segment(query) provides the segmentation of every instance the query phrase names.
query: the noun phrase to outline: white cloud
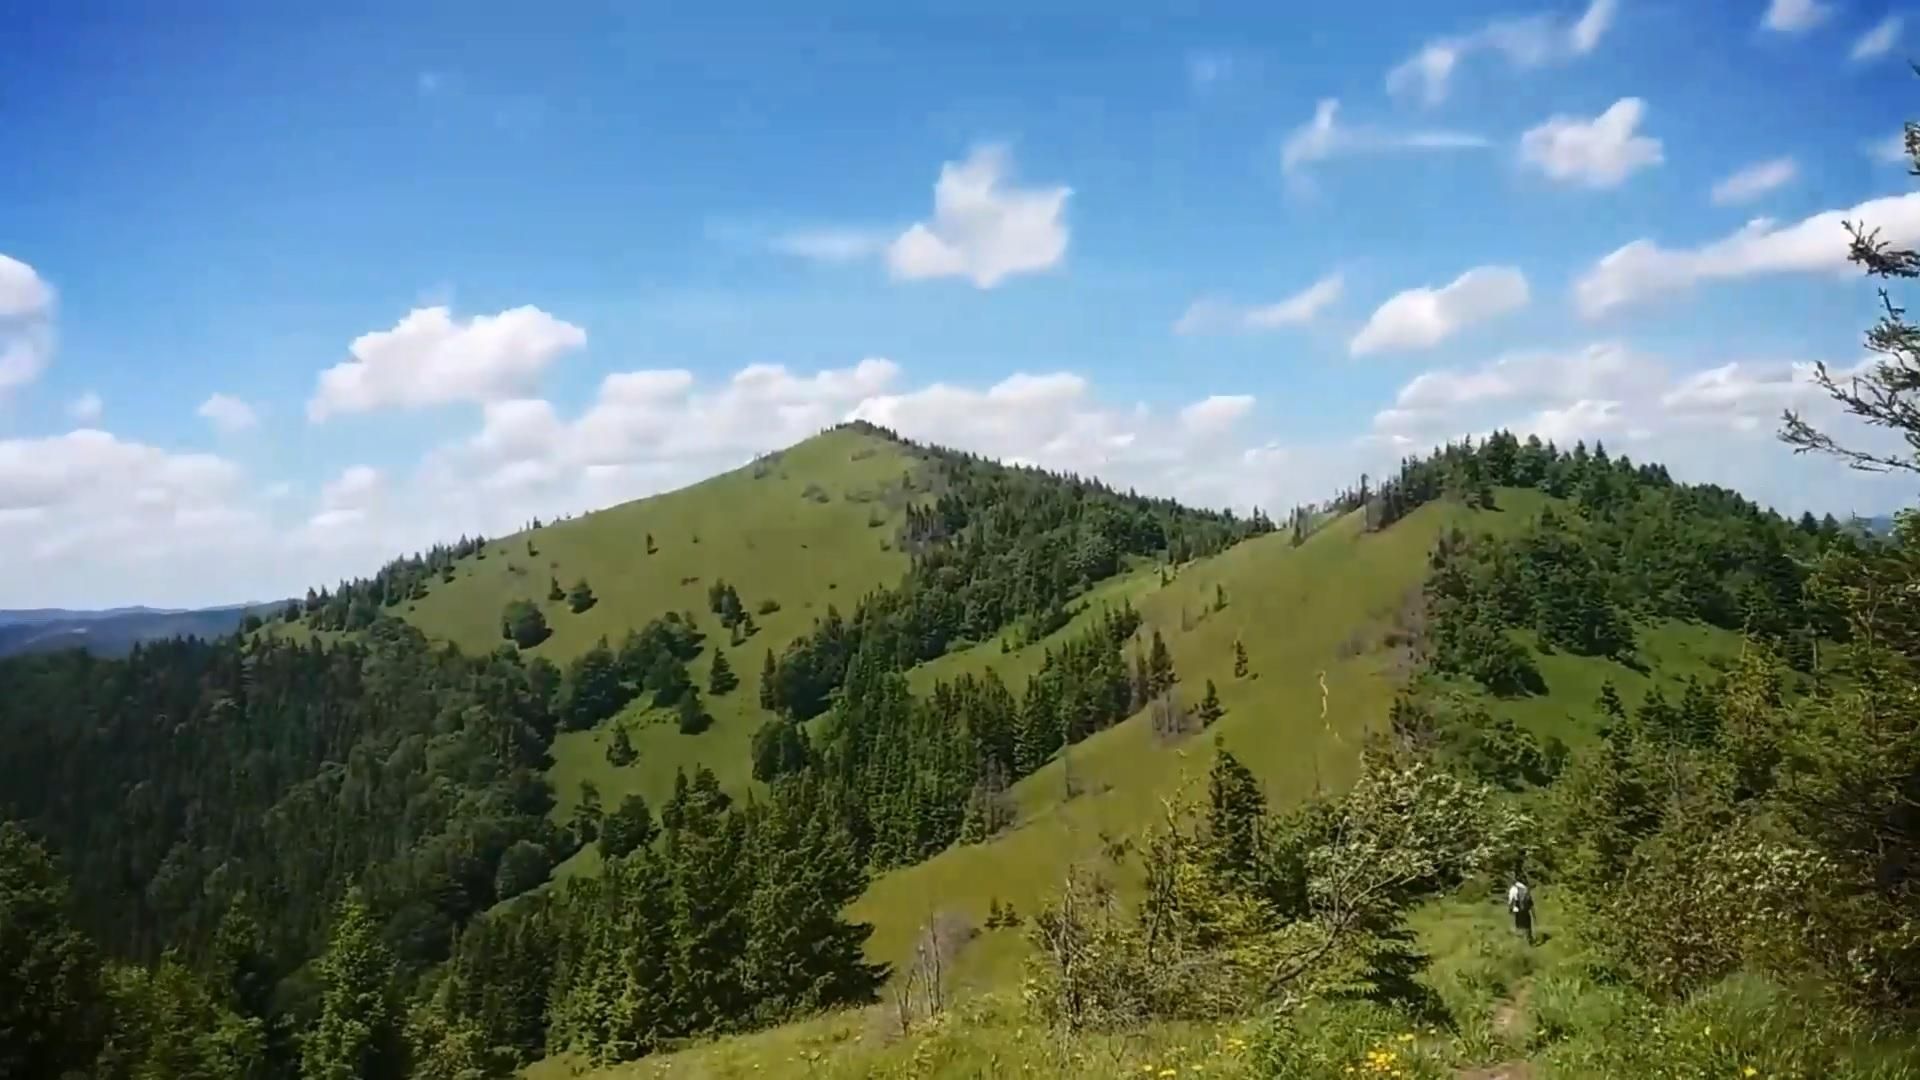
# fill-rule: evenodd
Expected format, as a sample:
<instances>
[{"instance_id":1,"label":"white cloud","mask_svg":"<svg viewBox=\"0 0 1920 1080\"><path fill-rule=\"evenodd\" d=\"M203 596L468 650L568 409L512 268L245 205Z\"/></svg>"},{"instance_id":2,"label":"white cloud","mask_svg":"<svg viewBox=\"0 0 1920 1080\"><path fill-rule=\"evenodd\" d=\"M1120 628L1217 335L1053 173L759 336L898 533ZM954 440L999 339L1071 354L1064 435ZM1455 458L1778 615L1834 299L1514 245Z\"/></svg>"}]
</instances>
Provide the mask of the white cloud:
<instances>
[{"instance_id":1,"label":"white cloud","mask_svg":"<svg viewBox=\"0 0 1920 1080\"><path fill-rule=\"evenodd\" d=\"M770 245L777 252L816 262L837 263L856 262L883 254L890 245L892 237L887 231L842 227L821 228L796 230L779 234L771 238Z\"/></svg>"},{"instance_id":2,"label":"white cloud","mask_svg":"<svg viewBox=\"0 0 1920 1080\"><path fill-rule=\"evenodd\" d=\"M1425 372L1406 383L1391 406L1374 416L1375 440L1411 453L1467 435L1479 437L1500 428L1569 446L1576 440L1605 440L1610 451L1668 465L1680 480L1726 484L1756 499L1793 511L1874 512L1910 501L1911 491L1885 477L1864 477L1828 460L1793 455L1775 439L1782 409L1795 408L1851 443L1882 446L1888 438L1843 416L1811 380L1813 364L1768 360L1741 360L1702 370L1687 369L1612 341L1572 350L1515 352L1476 367Z\"/></svg>"},{"instance_id":3,"label":"white cloud","mask_svg":"<svg viewBox=\"0 0 1920 1080\"><path fill-rule=\"evenodd\" d=\"M1799 33L1810 29L1827 20L1833 13L1832 5L1813 0L1771 0L1761 24L1768 30L1786 33Z\"/></svg>"},{"instance_id":4,"label":"white cloud","mask_svg":"<svg viewBox=\"0 0 1920 1080\"><path fill-rule=\"evenodd\" d=\"M1485 266L1468 270L1446 286L1413 288L1395 295L1380 306L1350 344L1350 354L1357 356L1393 349L1415 349L1433 346L1468 326L1517 310L1529 301L1529 288L1525 276L1515 267Z\"/></svg>"},{"instance_id":5,"label":"white cloud","mask_svg":"<svg viewBox=\"0 0 1920 1080\"><path fill-rule=\"evenodd\" d=\"M1907 151L1904 129L1886 137L1867 144L1864 148L1865 152L1877 161L1888 164L1899 164L1911 166L1913 160Z\"/></svg>"},{"instance_id":6,"label":"white cloud","mask_svg":"<svg viewBox=\"0 0 1920 1080\"><path fill-rule=\"evenodd\" d=\"M1062 186L1022 189L1007 184L1012 162L1004 146L984 146L975 149L965 161L944 163L936 187L933 219L914 224L891 242L885 253L892 276L906 281L942 277L965 277L982 289L993 287L1008 277L1049 269L1064 260L1070 238L1063 211L1072 189Z\"/></svg>"},{"instance_id":7,"label":"white cloud","mask_svg":"<svg viewBox=\"0 0 1920 1080\"><path fill-rule=\"evenodd\" d=\"M99 394L88 390L71 401L68 406L68 414L71 419L84 426L90 426L98 421L102 416L104 404Z\"/></svg>"},{"instance_id":8,"label":"white cloud","mask_svg":"<svg viewBox=\"0 0 1920 1080\"><path fill-rule=\"evenodd\" d=\"M1715 184L1710 193L1710 199L1716 205L1731 205L1750 201L1793 181L1797 175L1797 164L1792 157L1783 157L1752 164L1736 171Z\"/></svg>"},{"instance_id":9,"label":"white cloud","mask_svg":"<svg viewBox=\"0 0 1920 1080\"><path fill-rule=\"evenodd\" d=\"M1849 241L1842 222L1850 221L1880 231L1881 240L1908 247L1920 242L1920 192L1872 200L1845 210L1829 210L1788 226L1767 218L1756 218L1728 236L1694 248L1667 249L1648 239L1635 240L1604 257L1574 284L1575 302L1582 313L1591 318L1689 287L1699 281L1738 278L1767 274L1836 271L1846 270Z\"/></svg>"},{"instance_id":10,"label":"white cloud","mask_svg":"<svg viewBox=\"0 0 1920 1080\"><path fill-rule=\"evenodd\" d=\"M1745 361L1712 371L1684 372L1611 343L1565 353L1513 353L1478 368L1430 372L1409 381L1373 429L1312 442L1268 441L1248 428L1253 400L1242 395L1198 393L1183 405L1150 406L1109 399L1085 376L1059 371L1014 374L989 385L901 384L901 371L883 359L808 374L757 364L715 383L672 369L610 375L584 410L567 415L540 398L484 402L476 429L410 465L345 467L305 497L282 481L264 486L216 455L174 453L87 430L52 439L0 440L0 551L0 607L97 606L139 601L167 605L273 599L374 569L391 557L465 534L502 535L535 516L584 511L692 482L798 441L843 418L869 418L913 438L1100 478L1123 488L1245 510L1320 499L1364 470L1379 475L1404 455L1451 437L1504 425L1567 437L1603 435L1620 449L1671 463L1680 477L1732 483L1756 495L1836 511L1878 512L1911 497L1908 490L1870 484L1834 465L1791 456L1770 435L1779 407L1809 407L1826 423L1795 364Z\"/></svg>"},{"instance_id":11,"label":"white cloud","mask_svg":"<svg viewBox=\"0 0 1920 1080\"><path fill-rule=\"evenodd\" d=\"M1850 51L1850 59L1857 62L1878 58L1890 52L1899 39L1903 28L1902 16L1890 14L1856 40Z\"/></svg>"},{"instance_id":12,"label":"white cloud","mask_svg":"<svg viewBox=\"0 0 1920 1080\"><path fill-rule=\"evenodd\" d=\"M362 335L348 346L352 358L323 371L308 406L308 417L316 423L338 414L393 408L410 408L464 401L477 402L507 397L527 388L556 358L585 344L585 331L529 305L488 316L476 316L462 323L454 320L446 307L416 308L391 329Z\"/></svg>"},{"instance_id":13,"label":"white cloud","mask_svg":"<svg viewBox=\"0 0 1920 1080\"><path fill-rule=\"evenodd\" d=\"M255 409L241 399L222 393L213 393L197 407L196 414L206 420L218 431L231 434L250 429L257 425L258 419Z\"/></svg>"},{"instance_id":14,"label":"white cloud","mask_svg":"<svg viewBox=\"0 0 1920 1080\"><path fill-rule=\"evenodd\" d=\"M1313 117L1290 134L1282 149L1282 170L1291 174L1310 164L1338 157L1403 152L1424 152L1484 148L1491 144L1485 137L1472 133L1440 129L1404 131L1365 126L1342 126L1338 121L1339 102L1335 99L1323 99L1317 103Z\"/></svg>"},{"instance_id":15,"label":"white cloud","mask_svg":"<svg viewBox=\"0 0 1920 1080\"><path fill-rule=\"evenodd\" d=\"M1452 78L1465 58L1480 52L1496 52L1516 68L1529 69L1564 62L1590 53L1609 29L1617 10L1617 0L1593 0L1578 19L1568 24L1549 14L1494 21L1471 33L1427 42L1406 60L1389 71L1386 81L1388 91L1397 96L1418 96L1428 107L1442 103L1450 92Z\"/></svg>"},{"instance_id":16,"label":"white cloud","mask_svg":"<svg viewBox=\"0 0 1920 1080\"><path fill-rule=\"evenodd\" d=\"M1255 405L1255 399L1249 395L1213 395L1182 408L1180 415L1181 424L1189 433L1197 435L1212 435L1225 433L1249 413Z\"/></svg>"},{"instance_id":17,"label":"white cloud","mask_svg":"<svg viewBox=\"0 0 1920 1080\"><path fill-rule=\"evenodd\" d=\"M1174 325L1175 333L1185 334L1235 330L1256 331L1306 325L1342 296L1345 282L1341 274L1334 273L1322 278L1306 288L1282 300L1266 305L1241 306L1214 299L1204 299L1193 302Z\"/></svg>"},{"instance_id":18,"label":"white cloud","mask_svg":"<svg viewBox=\"0 0 1920 1080\"><path fill-rule=\"evenodd\" d=\"M1559 114L1522 134L1520 145L1521 159L1554 180L1594 188L1616 187L1635 171L1662 163L1663 156L1661 140L1635 132L1644 114L1644 102L1637 98L1622 98L1591 121Z\"/></svg>"},{"instance_id":19,"label":"white cloud","mask_svg":"<svg viewBox=\"0 0 1920 1080\"><path fill-rule=\"evenodd\" d=\"M31 265L0 253L0 395L34 381L44 369L52 354L54 337L53 324L55 292Z\"/></svg>"}]
</instances>

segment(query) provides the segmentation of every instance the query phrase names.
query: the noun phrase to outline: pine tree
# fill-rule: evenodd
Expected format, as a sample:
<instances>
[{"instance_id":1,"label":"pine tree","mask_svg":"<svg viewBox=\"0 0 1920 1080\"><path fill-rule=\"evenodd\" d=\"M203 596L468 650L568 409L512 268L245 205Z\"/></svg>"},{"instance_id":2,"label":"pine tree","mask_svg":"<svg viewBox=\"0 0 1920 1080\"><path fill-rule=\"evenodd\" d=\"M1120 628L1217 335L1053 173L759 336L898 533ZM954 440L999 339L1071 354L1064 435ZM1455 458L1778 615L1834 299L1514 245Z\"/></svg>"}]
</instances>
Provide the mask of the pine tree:
<instances>
[{"instance_id":1,"label":"pine tree","mask_svg":"<svg viewBox=\"0 0 1920 1080\"><path fill-rule=\"evenodd\" d=\"M349 893L339 904L327 950L316 965L321 989L320 1017L302 1043L301 1077L305 1080L401 1080L408 1075L408 1065L400 1011L393 985L395 960L381 940L378 925L357 891Z\"/></svg>"},{"instance_id":2,"label":"pine tree","mask_svg":"<svg viewBox=\"0 0 1920 1080\"><path fill-rule=\"evenodd\" d=\"M1251 772L1230 753L1216 735L1216 757L1209 772L1206 829L1210 851L1210 861L1216 871L1244 881L1251 878L1261 856L1260 827L1266 816L1266 800Z\"/></svg>"},{"instance_id":3,"label":"pine tree","mask_svg":"<svg viewBox=\"0 0 1920 1080\"><path fill-rule=\"evenodd\" d=\"M687 686L679 697L676 713L678 728L681 733L690 735L702 733L711 723L711 717L706 712L700 701L698 693L693 687Z\"/></svg>"},{"instance_id":4,"label":"pine tree","mask_svg":"<svg viewBox=\"0 0 1920 1080\"><path fill-rule=\"evenodd\" d=\"M584 845L597 839L604 819L604 813L598 787L590 780L581 780L579 787L579 797L570 820L570 828L577 843Z\"/></svg>"},{"instance_id":5,"label":"pine tree","mask_svg":"<svg viewBox=\"0 0 1920 1080\"><path fill-rule=\"evenodd\" d=\"M575 613L583 613L594 605L597 600L588 582L583 578L575 583L570 590L567 597L570 609Z\"/></svg>"},{"instance_id":6,"label":"pine tree","mask_svg":"<svg viewBox=\"0 0 1920 1080\"><path fill-rule=\"evenodd\" d=\"M1627 715L1624 704L1612 682L1608 680L1603 683L1596 705L1604 715L1616 721L1625 720Z\"/></svg>"},{"instance_id":7,"label":"pine tree","mask_svg":"<svg viewBox=\"0 0 1920 1080\"><path fill-rule=\"evenodd\" d=\"M1203 698L1198 708L1198 716L1204 726L1209 726L1220 718L1224 714L1224 710L1219 700L1215 684L1209 679L1206 683Z\"/></svg>"},{"instance_id":8,"label":"pine tree","mask_svg":"<svg viewBox=\"0 0 1920 1080\"><path fill-rule=\"evenodd\" d=\"M738 686L739 680L732 670L724 654L716 650L713 659L709 675L708 692L716 696L725 695Z\"/></svg>"},{"instance_id":9,"label":"pine tree","mask_svg":"<svg viewBox=\"0 0 1920 1080\"><path fill-rule=\"evenodd\" d=\"M562 589L556 578L550 575L550 585L548 595L549 602L560 602L566 600L566 594Z\"/></svg>"},{"instance_id":10,"label":"pine tree","mask_svg":"<svg viewBox=\"0 0 1920 1080\"><path fill-rule=\"evenodd\" d=\"M776 692L777 676L777 664L770 648L765 655L759 688L759 703L762 708L771 711L777 709L778 699Z\"/></svg>"},{"instance_id":11,"label":"pine tree","mask_svg":"<svg viewBox=\"0 0 1920 1080\"><path fill-rule=\"evenodd\" d=\"M1151 693L1156 696L1169 690L1176 680L1170 652L1158 629L1153 632L1148 662Z\"/></svg>"},{"instance_id":12,"label":"pine tree","mask_svg":"<svg viewBox=\"0 0 1920 1080\"><path fill-rule=\"evenodd\" d=\"M603 859L620 858L651 844L658 831L649 807L644 798L637 793L625 796L617 810L603 820L597 847Z\"/></svg>"},{"instance_id":13,"label":"pine tree","mask_svg":"<svg viewBox=\"0 0 1920 1080\"><path fill-rule=\"evenodd\" d=\"M1233 673L1235 678L1243 678L1247 677L1249 670L1248 656L1243 642L1236 637L1233 648L1234 660Z\"/></svg>"},{"instance_id":14,"label":"pine tree","mask_svg":"<svg viewBox=\"0 0 1920 1080\"><path fill-rule=\"evenodd\" d=\"M1216 583L1216 589L1213 607L1216 612L1223 611L1227 605L1226 593L1222 584Z\"/></svg>"},{"instance_id":15,"label":"pine tree","mask_svg":"<svg viewBox=\"0 0 1920 1080\"><path fill-rule=\"evenodd\" d=\"M59 1077L91 1070L100 1035L97 1022L103 1004L98 957L93 943L69 924L67 916L67 884L45 852L20 826L0 821L0 1077Z\"/></svg>"},{"instance_id":16,"label":"pine tree","mask_svg":"<svg viewBox=\"0 0 1920 1080\"><path fill-rule=\"evenodd\" d=\"M638 757L625 724L616 724L605 752L606 761L617 767L624 767L632 764Z\"/></svg>"},{"instance_id":17,"label":"pine tree","mask_svg":"<svg viewBox=\"0 0 1920 1080\"><path fill-rule=\"evenodd\" d=\"M648 555L653 555L658 551L653 535L649 531L645 536L645 550Z\"/></svg>"}]
</instances>

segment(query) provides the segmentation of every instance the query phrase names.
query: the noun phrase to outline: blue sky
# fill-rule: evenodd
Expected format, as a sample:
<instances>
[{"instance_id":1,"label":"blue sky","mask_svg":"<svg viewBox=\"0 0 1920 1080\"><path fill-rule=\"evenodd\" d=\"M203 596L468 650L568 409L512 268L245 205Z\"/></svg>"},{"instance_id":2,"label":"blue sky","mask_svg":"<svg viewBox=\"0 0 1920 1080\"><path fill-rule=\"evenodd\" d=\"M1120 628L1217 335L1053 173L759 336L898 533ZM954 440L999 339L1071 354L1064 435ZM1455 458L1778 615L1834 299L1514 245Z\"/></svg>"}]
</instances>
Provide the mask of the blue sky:
<instances>
[{"instance_id":1,"label":"blue sky","mask_svg":"<svg viewBox=\"0 0 1920 1080\"><path fill-rule=\"evenodd\" d=\"M1904 63L1920 30L1901 7L1860 0L1513 2L1447 4L1126 6L1004 3L901 5L472 5L51 4L10 13L0 59L0 544L0 606L215 603L286 594L439 538L586 508L689 481L857 413L930 438L1240 508L1313 499L1440 439L1504 426L1593 439L1794 509L1879 512L1911 502L1912 488L1792 457L1769 439L1783 405L1812 406L1804 364L1855 365L1874 293L1844 266L1835 212L1857 209L1892 235L1920 241L1920 195L1881 151L1920 90Z\"/></svg>"}]
</instances>

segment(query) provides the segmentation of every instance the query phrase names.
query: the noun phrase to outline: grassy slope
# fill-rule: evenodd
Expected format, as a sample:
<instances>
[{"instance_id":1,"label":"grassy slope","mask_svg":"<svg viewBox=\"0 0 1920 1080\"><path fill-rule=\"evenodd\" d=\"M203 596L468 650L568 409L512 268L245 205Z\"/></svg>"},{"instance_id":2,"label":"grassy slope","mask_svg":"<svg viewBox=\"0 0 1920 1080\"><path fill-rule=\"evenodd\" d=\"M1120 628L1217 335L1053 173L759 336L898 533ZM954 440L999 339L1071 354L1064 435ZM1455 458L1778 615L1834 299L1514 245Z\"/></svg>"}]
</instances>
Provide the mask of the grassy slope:
<instances>
[{"instance_id":1,"label":"grassy slope","mask_svg":"<svg viewBox=\"0 0 1920 1080\"><path fill-rule=\"evenodd\" d=\"M846 613L873 588L898 583L909 563L891 544L909 495L900 482L918 463L896 442L842 428L810 439L772 458L682 489L489 541L484 559L463 559L452 583L434 585L427 597L400 610L427 635L482 654L500 646L500 612L513 599L530 599L542 608L554 633L529 653L564 665L604 636L616 649L626 632L670 611L691 612L707 635L706 649L688 668L715 722L699 736L682 735L665 711L646 708L642 700L596 730L561 733L552 747L559 819L571 813L582 779L595 782L609 811L629 792L641 792L656 808L669 792L676 769L705 763L736 793L750 787L750 734L765 718L757 699L763 656L799 636L833 603ZM760 628L758 634L735 647L708 608L707 589L717 578L733 585ZM550 577L566 588L584 576L598 601L582 614L547 598ZM604 758L613 723L626 725L640 759L623 769ZM715 653L724 651L741 684L726 696L704 694ZM598 854L589 847L560 869L563 874L597 869ZM314 632L275 621L267 632L304 639ZM759 614L759 605L770 598L782 606L776 613ZM652 533L658 552L646 554L647 534ZM827 499L807 496L816 487Z\"/></svg>"},{"instance_id":2,"label":"grassy slope","mask_svg":"<svg viewBox=\"0 0 1920 1080\"><path fill-rule=\"evenodd\" d=\"M1502 491L1499 512L1473 512L1453 503L1430 504L1383 534L1363 534L1353 516L1332 523L1296 550L1284 534L1262 538L1186 566L1164 587L1157 569L1145 568L1097 588L1087 611L1046 643L1002 654L997 640L925 665L911 676L917 690L964 672L995 669L1017 694L1047 645L1081 630L1104 602L1128 598L1143 613L1142 639L1158 627L1173 652L1185 702L1197 701L1207 679L1214 680L1228 713L1209 734L1169 746L1138 716L1071 748L1071 766L1082 795L1064 799L1066 765L1058 760L1016 785L1017 825L986 844L953 848L925 863L879 877L851 913L875 926L869 954L897 963L909 955L917 929L933 911L958 911L982 922L989 901L998 898L1029 914L1045 899L1069 859L1093 860L1104 840L1137 836L1186 783L1204 783L1213 732L1262 779L1270 798L1282 803L1351 781L1361 740L1381 723L1403 674L1404 661L1381 640L1426 577L1425 557L1437 533L1457 524L1472 531L1515 532L1548 501L1535 491ZM971 992L948 1022L905 1041L883 1040L884 1009L850 1010L625 1066L607 1076L892 1075L1100 1075L1201 1062L1211 1075L1235 1075L1242 1063L1228 1042L1244 1030L1157 1024L1130 1036L1062 1044L1026 1022L1013 989L1027 948L1020 930L986 931L962 952L954 978ZM1562 654L1536 656L1549 690L1542 697L1501 701L1456 684L1443 687L1477 697L1495 713L1577 745L1598 727L1594 702L1603 681L1612 680L1630 706L1656 681L1674 697L1687 674L1710 675L1712 658L1737 654L1737 636L1697 625L1663 624L1640 629L1642 673L1619 663ZM1476 898L1434 904L1416 921L1423 943L1436 957L1431 978L1442 997L1493 1026L1514 987L1560 961L1558 948L1521 953L1503 932L1500 908ZM1237 636L1248 647L1250 677L1232 678L1232 644ZM566 1075L567 1063L555 1060L529 1071L535 1077ZM1326 672L1328 719L1321 724L1318 675ZM1226 590L1227 608L1212 612L1216 584ZM1542 895L1543 926L1551 915L1551 895Z\"/></svg>"}]
</instances>

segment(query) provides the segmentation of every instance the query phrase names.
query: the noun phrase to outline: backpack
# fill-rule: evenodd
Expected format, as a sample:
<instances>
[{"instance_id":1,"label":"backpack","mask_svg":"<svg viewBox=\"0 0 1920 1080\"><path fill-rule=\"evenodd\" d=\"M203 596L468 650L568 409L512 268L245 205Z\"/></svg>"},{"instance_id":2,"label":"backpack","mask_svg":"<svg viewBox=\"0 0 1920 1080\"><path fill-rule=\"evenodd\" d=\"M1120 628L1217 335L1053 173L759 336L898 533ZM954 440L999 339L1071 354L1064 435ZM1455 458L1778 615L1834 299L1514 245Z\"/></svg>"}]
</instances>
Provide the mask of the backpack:
<instances>
[{"instance_id":1,"label":"backpack","mask_svg":"<svg viewBox=\"0 0 1920 1080\"><path fill-rule=\"evenodd\" d=\"M1530 912L1533 905L1530 890L1524 883L1519 883L1517 894L1512 896L1510 902L1510 910L1515 914Z\"/></svg>"}]
</instances>

